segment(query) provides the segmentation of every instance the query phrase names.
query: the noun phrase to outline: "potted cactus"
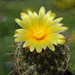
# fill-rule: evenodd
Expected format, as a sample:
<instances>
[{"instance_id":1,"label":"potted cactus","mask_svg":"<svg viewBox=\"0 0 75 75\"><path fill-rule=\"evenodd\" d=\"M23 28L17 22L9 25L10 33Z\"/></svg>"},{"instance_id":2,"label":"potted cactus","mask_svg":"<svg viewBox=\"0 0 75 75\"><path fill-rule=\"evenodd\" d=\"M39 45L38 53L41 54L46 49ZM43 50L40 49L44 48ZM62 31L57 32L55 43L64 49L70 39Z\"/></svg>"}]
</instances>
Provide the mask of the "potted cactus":
<instances>
[{"instance_id":1,"label":"potted cactus","mask_svg":"<svg viewBox=\"0 0 75 75\"><path fill-rule=\"evenodd\" d=\"M38 14L35 12L30 11L29 9L27 14L23 12L21 14L21 19L23 20L17 19L14 20L23 28L21 28L16 30L15 33L14 38L15 36L16 48L14 54L14 62L15 60L14 64L16 65L14 73L11 75L67 75L66 73L68 68L68 64L70 59L70 51L67 44L66 39L64 35L61 33L68 29L68 27L64 27L63 24L64 23L58 23L63 19L62 17L55 19L54 19L56 16L56 14L50 11L46 12L44 7L41 7L39 11L39 14Z\"/></svg>"}]
</instances>

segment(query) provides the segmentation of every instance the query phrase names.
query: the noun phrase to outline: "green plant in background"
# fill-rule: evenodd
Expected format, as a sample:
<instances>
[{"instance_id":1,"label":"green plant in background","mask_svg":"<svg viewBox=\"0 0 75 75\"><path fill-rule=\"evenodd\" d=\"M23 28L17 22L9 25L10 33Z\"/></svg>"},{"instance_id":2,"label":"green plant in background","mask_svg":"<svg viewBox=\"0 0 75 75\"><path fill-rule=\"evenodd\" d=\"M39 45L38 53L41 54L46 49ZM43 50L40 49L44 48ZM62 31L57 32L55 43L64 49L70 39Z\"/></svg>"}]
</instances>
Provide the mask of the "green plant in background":
<instances>
[{"instance_id":1,"label":"green plant in background","mask_svg":"<svg viewBox=\"0 0 75 75\"><path fill-rule=\"evenodd\" d=\"M8 35L8 27L4 25L4 22L0 22L0 36L3 37L7 35Z\"/></svg>"},{"instance_id":2,"label":"green plant in background","mask_svg":"<svg viewBox=\"0 0 75 75\"><path fill-rule=\"evenodd\" d=\"M75 0L54 0L55 6L60 10L67 10L73 8L75 5Z\"/></svg>"},{"instance_id":3,"label":"green plant in background","mask_svg":"<svg viewBox=\"0 0 75 75\"><path fill-rule=\"evenodd\" d=\"M69 40L68 43L70 44L74 44L75 42L75 34L74 36L75 32L75 31L71 31L73 32L69 35L71 37L67 40Z\"/></svg>"},{"instance_id":4,"label":"green plant in background","mask_svg":"<svg viewBox=\"0 0 75 75\"><path fill-rule=\"evenodd\" d=\"M46 12L44 7L41 7L39 11L39 15L35 12L33 12L29 10L28 9L28 14L27 14L23 12L22 11L21 16L22 20L16 19L15 21L22 27L21 29L17 29L14 36L15 38L16 36L15 41L18 43L15 45L16 49L14 53L14 61L16 66L15 71L18 75L61 75L59 74L63 75L66 70L68 69L68 65L70 58L69 49L67 48L66 41L65 37L60 33L68 29L67 27L61 26L64 24L60 23L59 22L63 19L62 17L55 19L54 19L56 15L56 14L51 12L51 11Z\"/></svg>"}]
</instances>

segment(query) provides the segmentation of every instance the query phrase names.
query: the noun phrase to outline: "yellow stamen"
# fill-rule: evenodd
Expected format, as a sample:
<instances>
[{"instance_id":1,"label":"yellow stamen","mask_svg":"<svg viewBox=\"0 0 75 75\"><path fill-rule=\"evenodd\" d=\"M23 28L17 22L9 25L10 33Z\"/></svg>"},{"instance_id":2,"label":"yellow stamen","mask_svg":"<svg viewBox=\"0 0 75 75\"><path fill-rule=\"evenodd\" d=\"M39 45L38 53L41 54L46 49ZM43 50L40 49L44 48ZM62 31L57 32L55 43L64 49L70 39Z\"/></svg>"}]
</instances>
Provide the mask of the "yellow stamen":
<instances>
[{"instance_id":1,"label":"yellow stamen","mask_svg":"<svg viewBox=\"0 0 75 75\"><path fill-rule=\"evenodd\" d=\"M44 36L44 30L41 28L36 28L33 32L34 39L35 38L38 40L42 39Z\"/></svg>"}]
</instances>

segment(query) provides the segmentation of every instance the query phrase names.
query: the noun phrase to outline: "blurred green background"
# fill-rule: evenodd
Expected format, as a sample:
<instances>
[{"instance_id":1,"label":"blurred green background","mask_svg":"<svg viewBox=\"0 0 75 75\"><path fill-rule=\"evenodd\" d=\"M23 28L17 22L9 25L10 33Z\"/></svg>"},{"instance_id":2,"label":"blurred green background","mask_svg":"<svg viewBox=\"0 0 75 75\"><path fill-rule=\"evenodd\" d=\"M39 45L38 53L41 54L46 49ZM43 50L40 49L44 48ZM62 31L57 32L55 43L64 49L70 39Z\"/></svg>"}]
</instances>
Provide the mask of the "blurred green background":
<instances>
[{"instance_id":1,"label":"blurred green background","mask_svg":"<svg viewBox=\"0 0 75 75\"><path fill-rule=\"evenodd\" d=\"M75 45L74 47L75 43L74 40L75 42L75 0L0 0L0 75L6 75L12 70L13 66L13 65L6 63L9 61L13 61L13 55L7 55L6 53L14 52L14 48L10 47L8 46L10 46L14 43L14 39L13 35L14 35L16 29L21 28L16 24L15 19L16 18L20 18L20 13L23 12L27 12L27 10L36 11L38 13L40 7L43 6L46 8L46 11L51 10L58 15L56 16L59 17L64 17L63 21L61 22L63 22L65 26L69 27L69 30L68 30L64 33L67 34L68 42L70 46L71 52L71 58L69 66L69 70L75 74Z\"/></svg>"}]
</instances>

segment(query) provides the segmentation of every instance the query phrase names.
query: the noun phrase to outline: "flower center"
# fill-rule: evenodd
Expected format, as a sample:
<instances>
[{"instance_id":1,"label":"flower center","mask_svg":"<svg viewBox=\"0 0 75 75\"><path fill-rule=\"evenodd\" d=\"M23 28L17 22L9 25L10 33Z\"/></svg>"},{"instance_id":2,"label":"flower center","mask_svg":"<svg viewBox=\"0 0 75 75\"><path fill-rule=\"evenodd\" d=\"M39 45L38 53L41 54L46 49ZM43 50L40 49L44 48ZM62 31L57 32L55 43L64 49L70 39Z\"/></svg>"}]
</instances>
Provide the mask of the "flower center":
<instances>
[{"instance_id":1,"label":"flower center","mask_svg":"<svg viewBox=\"0 0 75 75\"><path fill-rule=\"evenodd\" d=\"M33 34L36 39L38 39L38 40L43 38L44 37L44 33L43 29L36 29L35 31L34 29L34 34Z\"/></svg>"}]
</instances>

